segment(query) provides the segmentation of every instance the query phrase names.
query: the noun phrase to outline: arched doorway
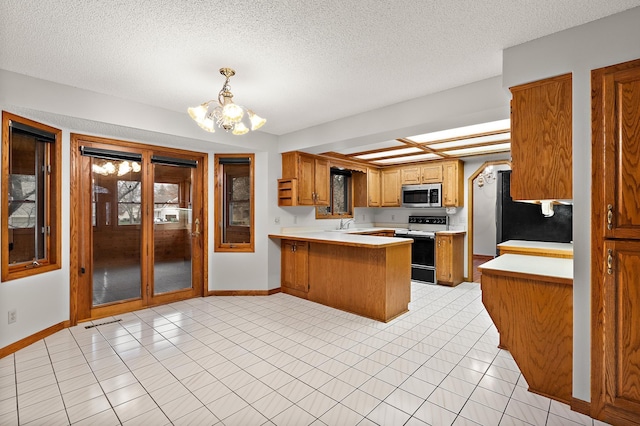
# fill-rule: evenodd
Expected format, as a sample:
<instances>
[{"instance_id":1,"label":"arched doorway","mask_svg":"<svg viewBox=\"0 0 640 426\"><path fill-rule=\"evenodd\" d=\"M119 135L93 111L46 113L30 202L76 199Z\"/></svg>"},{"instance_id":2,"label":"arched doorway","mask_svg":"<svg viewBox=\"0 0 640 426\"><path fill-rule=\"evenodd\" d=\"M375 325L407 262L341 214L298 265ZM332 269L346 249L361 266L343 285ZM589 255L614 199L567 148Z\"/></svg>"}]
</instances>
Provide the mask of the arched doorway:
<instances>
[{"instance_id":1,"label":"arched doorway","mask_svg":"<svg viewBox=\"0 0 640 426\"><path fill-rule=\"evenodd\" d=\"M474 184L476 183L476 179L489 167L505 166L500 169L509 169L511 166L510 160L502 160L486 161L473 173L468 177L468 202L469 210L467 218L467 228L468 232L467 237L467 259L468 263L467 268L467 272L469 281L474 281L474 264L473 260L474 250Z\"/></svg>"}]
</instances>

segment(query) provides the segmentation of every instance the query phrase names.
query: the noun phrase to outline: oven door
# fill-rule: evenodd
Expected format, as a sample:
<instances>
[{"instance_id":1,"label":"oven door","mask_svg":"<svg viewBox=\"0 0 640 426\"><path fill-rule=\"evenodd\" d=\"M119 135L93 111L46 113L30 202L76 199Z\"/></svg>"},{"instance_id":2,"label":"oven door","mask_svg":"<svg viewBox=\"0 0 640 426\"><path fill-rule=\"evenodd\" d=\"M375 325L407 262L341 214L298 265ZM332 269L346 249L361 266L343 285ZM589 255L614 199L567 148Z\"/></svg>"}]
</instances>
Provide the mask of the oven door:
<instances>
[{"instance_id":1,"label":"oven door","mask_svg":"<svg viewBox=\"0 0 640 426\"><path fill-rule=\"evenodd\" d=\"M414 281L429 283L436 283L435 264L435 238L431 236L422 236L408 235L408 237L413 238L414 242L412 245L411 272L411 279Z\"/></svg>"}]
</instances>

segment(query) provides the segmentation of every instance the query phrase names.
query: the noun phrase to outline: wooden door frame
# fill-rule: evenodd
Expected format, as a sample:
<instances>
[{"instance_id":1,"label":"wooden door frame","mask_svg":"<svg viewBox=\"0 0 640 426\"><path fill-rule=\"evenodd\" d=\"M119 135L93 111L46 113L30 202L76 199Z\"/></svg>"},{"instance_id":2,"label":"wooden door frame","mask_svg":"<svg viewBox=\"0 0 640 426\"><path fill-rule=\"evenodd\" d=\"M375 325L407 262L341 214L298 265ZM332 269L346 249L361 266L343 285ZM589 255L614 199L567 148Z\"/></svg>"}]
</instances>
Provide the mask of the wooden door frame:
<instances>
[{"instance_id":1,"label":"wooden door frame","mask_svg":"<svg viewBox=\"0 0 640 426\"><path fill-rule=\"evenodd\" d=\"M175 154L178 158L186 156L197 158L201 165L199 175L199 184L202 194L202 200L201 211L193 216L201 219L202 271L202 280L198 283L194 283L196 292L200 296L206 295L208 286L208 154L204 153L173 148L92 136L72 133L70 137L71 159L70 170L70 276L70 304L69 323L71 327L77 325L79 308L78 293L80 268L81 238L82 208L81 204L82 194L80 182L83 176L81 152L79 148L83 142L97 143L113 146L114 150L125 148L131 148L149 152L158 151L167 154ZM169 303L176 300L144 305L134 309L143 309L151 306ZM105 312L105 317L111 314Z\"/></svg>"},{"instance_id":2,"label":"wooden door frame","mask_svg":"<svg viewBox=\"0 0 640 426\"><path fill-rule=\"evenodd\" d=\"M468 202L469 210L467 218L467 243L468 247L467 254L468 258L467 267L467 281L473 281L473 225L474 203L473 205L474 197L474 181L488 166L493 165L491 166L507 165L511 168L511 162L508 160L495 160L484 162L474 173L469 176L468 181Z\"/></svg>"}]
</instances>

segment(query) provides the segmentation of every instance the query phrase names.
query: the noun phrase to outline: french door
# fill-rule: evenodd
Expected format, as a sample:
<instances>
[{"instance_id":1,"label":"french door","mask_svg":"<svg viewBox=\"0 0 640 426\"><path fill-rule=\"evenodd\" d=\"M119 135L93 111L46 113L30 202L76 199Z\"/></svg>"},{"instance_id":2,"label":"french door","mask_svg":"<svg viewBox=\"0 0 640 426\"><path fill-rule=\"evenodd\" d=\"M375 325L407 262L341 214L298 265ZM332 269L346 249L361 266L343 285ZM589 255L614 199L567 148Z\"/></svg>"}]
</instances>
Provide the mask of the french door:
<instances>
[{"instance_id":1,"label":"french door","mask_svg":"<svg viewBox=\"0 0 640 426\"><path fill-rule=\"evenodd\" d=\"M72 285L72 322L109 316L150 306L203 295L204 289L204 241L205 237L204 210L204 169L206 162L206 154L108 140L72 134L72 143L75 177L72 193L73 216L72 233L77 232L77 238L72 238L72 258L76 263L76 286Z\"/></svg>"}]
</instances>

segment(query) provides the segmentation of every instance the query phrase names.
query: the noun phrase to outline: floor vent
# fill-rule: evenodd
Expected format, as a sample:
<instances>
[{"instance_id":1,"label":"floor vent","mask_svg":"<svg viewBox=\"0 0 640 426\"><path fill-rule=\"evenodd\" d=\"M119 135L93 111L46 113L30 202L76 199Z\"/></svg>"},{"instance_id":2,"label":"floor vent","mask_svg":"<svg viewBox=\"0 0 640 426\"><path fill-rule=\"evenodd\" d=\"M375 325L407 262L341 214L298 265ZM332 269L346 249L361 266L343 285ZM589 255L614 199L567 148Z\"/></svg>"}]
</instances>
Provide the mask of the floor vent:
<instances>
[{"instance_id":1,"label":"floor vent","mask_svg":"<svg viewBox=\"0 0 640 426\"><path fill-rule=\"evenodd\" d=\"M122 321L121 319L116 319L118 320L109 321L97 324L96 324L85 326L85 330L86 329L92 328L108 324L110 324Z\"/></svg>"}]
</instances>

